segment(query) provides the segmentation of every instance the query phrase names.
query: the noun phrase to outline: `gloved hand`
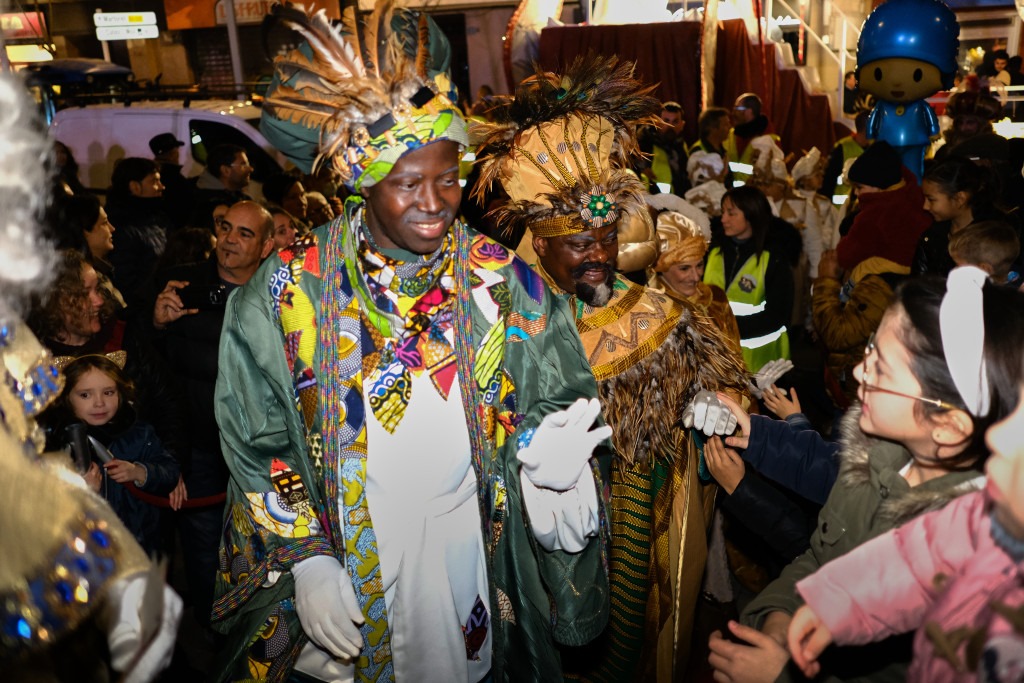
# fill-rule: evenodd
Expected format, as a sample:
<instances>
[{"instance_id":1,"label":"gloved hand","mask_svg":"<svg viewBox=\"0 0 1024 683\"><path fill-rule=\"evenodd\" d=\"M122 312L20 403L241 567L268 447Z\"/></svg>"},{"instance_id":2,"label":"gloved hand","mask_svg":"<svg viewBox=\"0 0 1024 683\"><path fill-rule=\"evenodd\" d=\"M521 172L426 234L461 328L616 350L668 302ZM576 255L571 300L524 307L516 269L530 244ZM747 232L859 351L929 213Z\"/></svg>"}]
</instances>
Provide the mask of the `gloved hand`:
<instances>
[{"instance_id":1,"label":"gloved hand","mask_svg":"<svg viewBox=\"0 0 1024 683\"><path fill-rule=\"evenodd\" d=\"M357 625L362 625L365 620L354 591L350 576L338 560L329 556L317 556L296 563L291 570L295 585L295 607L303 630L313 643L333 656L349 662L358 656L365 643Z\"/></svg>"},{"instance_id":2,"label":"gloved hand","mask_svg":"<svg viewBox=\"0 0 1024 683\"><path fill-rule=\"evenodd\" d=\"M595 398L589 400L581 398L566 410L552 413L545 416L528 446L519 450L517 456L527 477L535 486L560 491L568 490L575 486L598 443L612 435L611 427L606 425L595 429L590 429L601 410L599 401Z\"/></svg>"},{"instance_id":3,"label":"gloved hand","mask_svg":"<svg viewBox=\"0 0 1024 683\"><path fill-rule=\"evenodd\" d=\"M754 382L749 385L751 391L758 399L762 398L764 390L776 383L776 381L788 372L794 367L792 362L787 359L775 359L765 364L754 376Z\"/></svg>"},{"instance_id":4,"label":"gloved hand","mask_svg":"<svg viewBox=\"0 0 1024 683\"><path fill-rule=\"evenodd\" d=\"M157 629L150 643L143 642L143 625L139 614L148 580L152 580L151 575L144 573L120 580L111 587L107 614L110 624L107 635L112 668L124 674L124 683L147 683L170 664L182 610L182 600L167 584L162 586L163 605L159 625L149 625ZM144 646L146 651L139 652Z\"/></svg>"},{"instance_id":5,"label":"gloved hand","mask_svg":"<svg viewBox=\"0 0 1024 683\"><path fill-rule=\"evenodd\" d=\"M684 411L682 418L685 428L694 428L709 436L716 435L720 436L730 434L736 429L737 419L731 412L726 405L719 400L715 392L700 390Z\"/></svg>"}]
</instances>

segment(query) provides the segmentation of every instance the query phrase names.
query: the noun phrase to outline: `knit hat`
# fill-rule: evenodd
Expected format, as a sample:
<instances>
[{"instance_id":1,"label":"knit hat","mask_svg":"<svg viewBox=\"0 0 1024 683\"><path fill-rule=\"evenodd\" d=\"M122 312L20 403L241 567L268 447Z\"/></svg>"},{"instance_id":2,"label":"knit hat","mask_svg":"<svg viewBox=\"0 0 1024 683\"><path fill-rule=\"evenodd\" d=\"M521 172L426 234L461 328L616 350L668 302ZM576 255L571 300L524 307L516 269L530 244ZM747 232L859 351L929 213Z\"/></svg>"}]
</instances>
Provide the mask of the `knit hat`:
<instances>
[{"instance_id":1,"label":"knit hat","mask_svg":"<svg viewBox=\"0 0 1024 683\"><path fill-rule=\"evenodd\" d=\"M577 59L562 75L539 70L520 84L512 101L494 109L495 123L481 125L487 152L474 194L479 200L494 181L500 181L511 200L495 212L497 224L504 229L529 228L535 236L546 237L573 235L614 223L625 213L637 214L645 210L642 197L644 186L628 168L631 156L638 151L635 130L638 124L652 122L662 103L652 95L653 86L645 86L633 77L633 64L591 54Z\"/></svg>"},{"instance_id":2,"label":"knit hat","mask_svg":"<svg viewBox=\"0 0 1024 683\"><path fill-rule=\"evenodd\" d=\"M342 28L332 27L323 10L311 16L299 8L277 4L271 14L309 41L275 60L275 76L266 95L260 129L268 140L306 173L322 161L330 161L348 186L357 191L381 181L404 154L439 140L450 140L468 147L466 124L457 106L457 92L445 73L430 69L438 62L432 46L438 39L425 13L402 12L393 16L391 0L380 0L362 28L356 22L354 8L345 8ZM418 24L412 42L404 36L403 22Z\"/></svg>"},{"instance_id":3,"label":"knit hat","mask_svg":"<svg viewBox=\"0 0 1024 683\"><path fill-rule=\"evenodd\" d=\"M884 141L875 141L854 162L850 168L847 177L849 181L868 186L883 189L888 188L902 181L902 163L899 155L891 145Z\"/></svg>"}]
</instances>

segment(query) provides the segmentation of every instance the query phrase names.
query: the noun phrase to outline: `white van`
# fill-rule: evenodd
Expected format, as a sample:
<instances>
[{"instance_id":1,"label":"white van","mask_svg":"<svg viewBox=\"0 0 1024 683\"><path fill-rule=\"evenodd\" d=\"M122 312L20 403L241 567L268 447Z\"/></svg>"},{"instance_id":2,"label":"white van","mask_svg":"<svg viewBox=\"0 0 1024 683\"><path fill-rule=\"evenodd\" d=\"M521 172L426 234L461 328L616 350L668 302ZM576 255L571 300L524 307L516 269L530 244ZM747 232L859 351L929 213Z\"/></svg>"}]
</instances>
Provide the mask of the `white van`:
<instances>
[{"instance_id":1,"label":"white van","mask_svg":"<svg viewBox=\"0 0 1024 683\"><path fill-rule=\"evenodd\" d=\"M261 109L250 102L223 100L195 100L188 102L178 101L144 101L125 104L98 104L62 109L55 114L51 127L54 138L69 147L79 167L79 179L86 188L101 194L110 186L111 173L116 162L125 157L153 158L148 142L155 135L169 132L185 144L181 153L182 173L188 178L204 172L207 149L224 142L245 147L250 162L253 166L253 186L247 191L252 195L259 195L258 185L269 176L279 172L287 163L283 155L270 145L258 130Z\"/></svg>"}]
</instances>

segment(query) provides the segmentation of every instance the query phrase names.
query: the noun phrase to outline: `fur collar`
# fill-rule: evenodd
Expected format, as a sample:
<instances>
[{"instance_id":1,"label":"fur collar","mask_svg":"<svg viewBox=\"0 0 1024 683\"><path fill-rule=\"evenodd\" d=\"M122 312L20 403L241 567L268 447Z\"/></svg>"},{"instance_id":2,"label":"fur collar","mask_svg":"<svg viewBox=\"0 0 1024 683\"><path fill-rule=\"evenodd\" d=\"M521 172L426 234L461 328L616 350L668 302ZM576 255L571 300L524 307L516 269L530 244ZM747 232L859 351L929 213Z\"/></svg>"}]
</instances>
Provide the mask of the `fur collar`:
<instances>
[{"instance_id":1,"label":"fur collar","mask_svg":"<svg viewBox=\"0 0 1024 683\"><path fill-rule=\"evenodd\" d=\"M840 468L836 486L851 487L868 485L873 486L882 486L893 477L899 477L899 470L910 461L910 453L901 445L867 435L859 428L860 403L856 402L843 417L841 428L842 448L840 452ZM926 512L941 508L957 497L981 488L984 478L981 472L973 470L951 472L927 483L912 488L904 486L889 488L890 493L883 497L878 509L879 516L897 525Z\"/></svg>"}]
</instances>

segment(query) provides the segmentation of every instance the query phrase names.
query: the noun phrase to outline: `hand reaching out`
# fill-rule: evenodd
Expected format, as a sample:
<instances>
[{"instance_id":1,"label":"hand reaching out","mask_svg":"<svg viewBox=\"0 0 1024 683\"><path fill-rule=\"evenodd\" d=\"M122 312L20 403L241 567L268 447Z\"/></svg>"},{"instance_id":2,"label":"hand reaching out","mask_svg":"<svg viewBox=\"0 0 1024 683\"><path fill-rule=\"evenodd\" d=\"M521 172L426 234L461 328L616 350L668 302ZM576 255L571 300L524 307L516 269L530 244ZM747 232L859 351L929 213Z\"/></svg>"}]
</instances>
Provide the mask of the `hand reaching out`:
<instances>
[{"instance_id":1,"label":"hand reaching out","mask_svg":"<svg viewBox=\"0 0 1024 683\"><path fill-rule=\"evenodd\" d=\"M169 502L171 509L176 511L180 509L184 503L188 500L188 495L186 487L182 477L180 475L178 482L174 489L169 493Z\"/></svg>"},{"instance_id":2,"label":"hand reaching out","mask_svg":"<svg viewBox=\"0 0 1024 683\"><path fill-rule=\"evenodd\" d=\"M751 427L751 422L749 414L734 400L724 393L718 392L717 396L719 400L729 411L735 418L737 422L737 430L735 435L725 437L725 444L731 447L739 449L743 449L747 448L749 441L749 435Z\"/></svg>"},{"instance_id":3,"label":"hand reaching out","mask_svg":"<svg viewBox=\"0 0 1024 683\"><path fill-rule=\"evenodd\" d=\"M814 678L820 671L820 665L817 660L820 655L832 641L832 634L813 610L805 604L797 610L790 624L788 632L788 645L794 661L808 678Z\"/></svg>"},{"instance_id":4,"label":"hand reaching out","mask_svg":"<svg viewBox=\"0 0 1024 683\"><path fill-rule=\"evenodd\" d=\"M802 412L801 406L795 388L790 388L790 397L787 397L786 390L778 387L773 384L764 390L762 398L767 408L777 415L780 419L784 419L793 414Z\"/></svg>"},{"instance_id":5,"label":"hand reaching out","mask_svg":"<svg viewBox=\"0 0 1024 683\"><path fill-rule=\"evenodd\" d=\"M704 450L705 460L711 474L721 487L730 495L735 491L745 474L745 466L742 459L736 451L726 447L718 436L713 436L705 444Z\"/></svg>"},{"instance_id":6,"label":"hand reaching out","mask_svg":"<svg viewBox=\"0 0 1024 683\"><path fill-rule=\"evenodd\" d=\"M730 620L728 627L733 634L747 643L738 643L724 639L719 631L712 632L709 642L709 662L715 670L714 680L735 683L773 683L783 670L790 657L785 648L769 635Z\"/></svg>"}]
</instances>

